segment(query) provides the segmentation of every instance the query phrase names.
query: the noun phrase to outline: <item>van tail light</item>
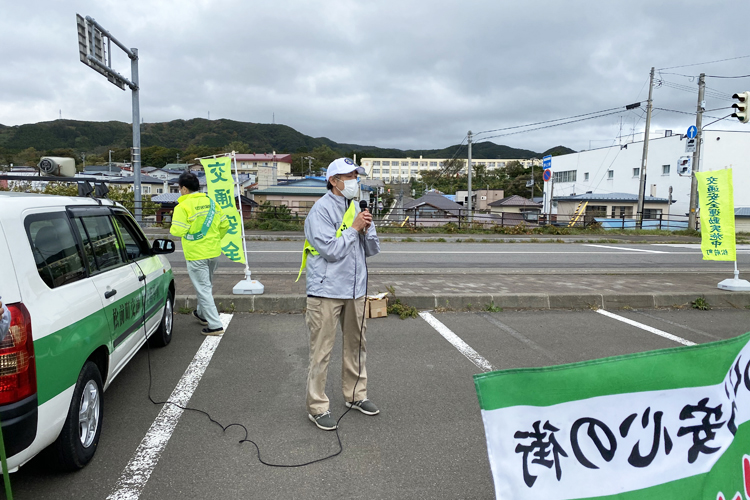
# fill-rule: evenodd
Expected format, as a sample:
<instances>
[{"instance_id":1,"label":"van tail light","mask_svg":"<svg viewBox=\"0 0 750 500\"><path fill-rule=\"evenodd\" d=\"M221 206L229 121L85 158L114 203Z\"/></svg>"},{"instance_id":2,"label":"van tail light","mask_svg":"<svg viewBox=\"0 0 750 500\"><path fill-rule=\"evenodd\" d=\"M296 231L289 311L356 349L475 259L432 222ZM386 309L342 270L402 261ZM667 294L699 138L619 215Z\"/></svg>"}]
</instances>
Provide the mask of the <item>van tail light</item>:
<instances>
[{"instance_id":1,"label":"van tail light","mask_svg":"<svg viewBox=\"0 0 750 500\"><path fill-rule=\"evenodd\" d=\"M11 324L9 332L0 343L0 405L13 404L37 393L35 359L30 314L22 302L14 304L5 304L11 314Z\"/></svg>"}]
</instances>

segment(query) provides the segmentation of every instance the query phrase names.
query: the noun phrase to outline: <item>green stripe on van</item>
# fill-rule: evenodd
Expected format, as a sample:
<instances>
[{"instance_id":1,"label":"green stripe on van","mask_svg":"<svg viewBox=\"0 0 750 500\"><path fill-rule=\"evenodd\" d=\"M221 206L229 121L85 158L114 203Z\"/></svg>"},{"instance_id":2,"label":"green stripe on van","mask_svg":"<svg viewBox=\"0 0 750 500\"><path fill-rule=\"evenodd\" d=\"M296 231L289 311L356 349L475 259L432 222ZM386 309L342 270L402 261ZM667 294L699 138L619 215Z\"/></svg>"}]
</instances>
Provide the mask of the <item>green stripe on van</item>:
<instances>
[{"instance_id":1,"label":"green stripe on van","mask_svg":"<svg viewBox=\"0 0 750 500\"><path fill-rule=\"evenodd\" d=\"M104 308L76 322L40 339L34 341L36 363L38 404L41 405L75 384L85 362L94 351L102 346L107 348L108 353L113 352L113 340L108 316L113 308L130 301L135 297L143 296L139 290L115 302L111 307ZM154 301L163 304L172 278L172 273L170 269L157 279L156 285L158 290ZM160 312L161 308L149 308L147 321ZM142 329L142 318L135 324ZM152 282L147 285L151 290ZM102 379L108 375L103 373Z\"/></svg>"}]
</instances>

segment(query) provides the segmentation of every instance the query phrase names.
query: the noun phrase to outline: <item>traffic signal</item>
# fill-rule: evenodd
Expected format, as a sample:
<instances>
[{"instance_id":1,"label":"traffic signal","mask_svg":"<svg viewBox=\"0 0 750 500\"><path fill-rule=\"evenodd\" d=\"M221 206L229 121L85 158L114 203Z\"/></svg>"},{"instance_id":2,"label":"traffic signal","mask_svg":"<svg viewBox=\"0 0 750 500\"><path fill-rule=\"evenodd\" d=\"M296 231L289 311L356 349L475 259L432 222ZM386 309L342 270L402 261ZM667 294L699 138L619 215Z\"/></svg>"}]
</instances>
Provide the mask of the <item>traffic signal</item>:
<instances>
[{"instance_id":1,"label":"traffic signal","mask_svg":"<svg viewBox=\"0 0 750 500\"><path fill-rule=\"evenodd\" d=\"M750 114L748 109L748 105L750 105L750 92L748 91L736 93L731 97L734 99L738 99L740 103L734 103L731 108L736 108L736 110L731 116L739 119L743 123L748 123L750 120Z\"/></svg>"}]
</instances>

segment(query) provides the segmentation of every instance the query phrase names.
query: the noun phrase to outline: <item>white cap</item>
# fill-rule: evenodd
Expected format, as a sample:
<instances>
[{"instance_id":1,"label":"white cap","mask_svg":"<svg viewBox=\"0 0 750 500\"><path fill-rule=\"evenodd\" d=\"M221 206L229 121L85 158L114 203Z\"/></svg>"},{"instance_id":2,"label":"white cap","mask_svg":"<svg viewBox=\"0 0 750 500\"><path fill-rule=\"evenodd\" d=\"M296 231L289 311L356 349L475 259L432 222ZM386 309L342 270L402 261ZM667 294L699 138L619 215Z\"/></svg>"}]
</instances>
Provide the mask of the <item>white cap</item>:
<instances>
[{"instance_id":1,"label":"white cap","mask_svg":"<svg viewBox=\"0 0 750 500\"><path fill-rule=\"evenodd\" d=\"M349 158L338 158L329 164L326 174L326 180L329 180L333 175L346 174L356 170L358 174L365 176L366 172L364 168L355 164L353 160Z\"/></svg>"}]
</instances>

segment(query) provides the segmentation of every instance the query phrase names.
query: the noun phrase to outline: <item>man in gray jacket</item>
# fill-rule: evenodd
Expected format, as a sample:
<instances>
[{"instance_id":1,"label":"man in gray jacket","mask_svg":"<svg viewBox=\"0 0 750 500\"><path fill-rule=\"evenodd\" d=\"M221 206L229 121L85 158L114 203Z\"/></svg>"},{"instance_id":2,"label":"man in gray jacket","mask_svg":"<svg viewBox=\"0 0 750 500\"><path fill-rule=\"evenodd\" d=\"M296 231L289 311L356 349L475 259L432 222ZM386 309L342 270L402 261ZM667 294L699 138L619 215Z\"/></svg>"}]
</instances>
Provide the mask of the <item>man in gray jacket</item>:
<instances>
[{"instance_id":1,"label":"man in gray jacket","mask_svg":"<svg viewBox=\"0 0 750 500\"><path fill-rule=\"evenodd\" d=\"M370 212L360 211L356 198L359 194L358 175L366 172L349 158L340 158L330 164L326 174L328 193L314 204L305 221L305 249L303 255L303 266L306 270L307 309L306 322L310 332L310 363L307 384L306 403L309 419L322 430L334 430L338 426L329 409L329 400L325 393L327 373L338 322L341 326L343 337L342 372L342 389L346 406L368 415L376 415L380 410L367 398L366 347L364 314L367 288L367 271L365 258L380 253L379 242Z\"/></svg>"}]
</instances>

